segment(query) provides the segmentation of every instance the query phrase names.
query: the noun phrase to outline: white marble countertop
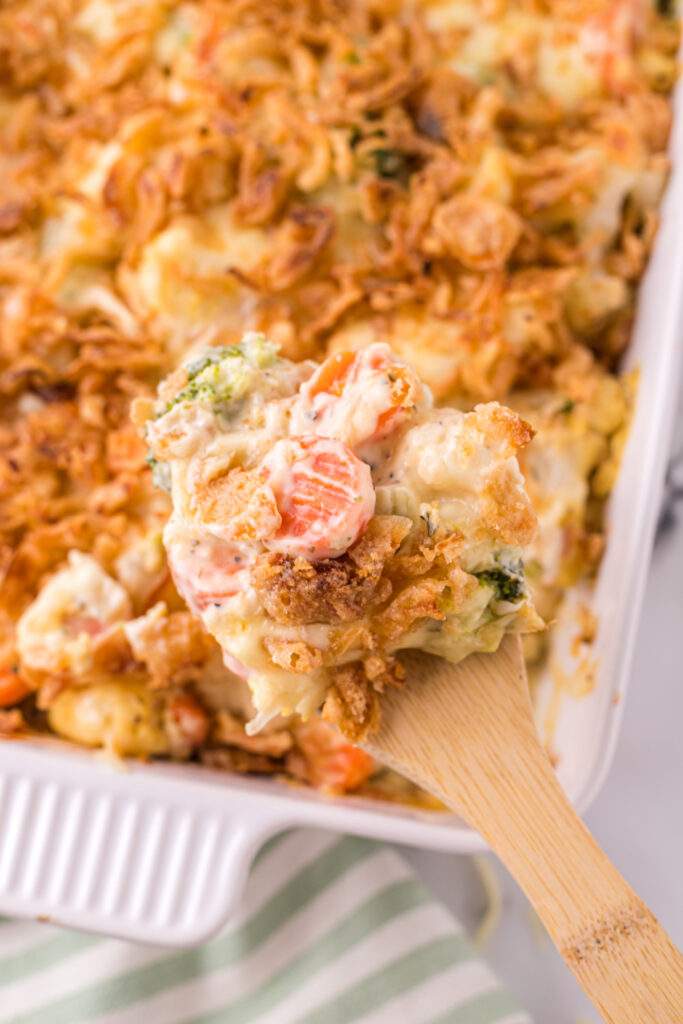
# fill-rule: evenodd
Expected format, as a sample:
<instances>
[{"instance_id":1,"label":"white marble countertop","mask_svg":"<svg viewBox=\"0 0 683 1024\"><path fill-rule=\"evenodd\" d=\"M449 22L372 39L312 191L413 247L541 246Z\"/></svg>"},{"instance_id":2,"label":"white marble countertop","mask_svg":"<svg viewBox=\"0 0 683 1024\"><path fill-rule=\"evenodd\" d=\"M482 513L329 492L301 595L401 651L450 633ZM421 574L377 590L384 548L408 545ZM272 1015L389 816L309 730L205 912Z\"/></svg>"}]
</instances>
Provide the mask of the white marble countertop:
<instances>
[{"instance_id":1,"label":"white marble countertop","mask_svg":"<svg viewBox=\"0 0 683 1024\"><path fill-rule=\"evenodd\" d=\"M605 785L585 817L590 829L630 883L653 910L678 946L683 944L683 506L681 502L678 523L661 538L654 552L620 739L611 771ZM490 859L502 883L504 906L500 925L483 952L506 985L531 1012L536 1024L595 1024L600 1020L532 915L525 897L500 865ZM470 928L482 914L483 893L470 859L401 848L426 882ZM683 451L683 409L678 417L674 450Z\"/></svg>"}]
</instances>

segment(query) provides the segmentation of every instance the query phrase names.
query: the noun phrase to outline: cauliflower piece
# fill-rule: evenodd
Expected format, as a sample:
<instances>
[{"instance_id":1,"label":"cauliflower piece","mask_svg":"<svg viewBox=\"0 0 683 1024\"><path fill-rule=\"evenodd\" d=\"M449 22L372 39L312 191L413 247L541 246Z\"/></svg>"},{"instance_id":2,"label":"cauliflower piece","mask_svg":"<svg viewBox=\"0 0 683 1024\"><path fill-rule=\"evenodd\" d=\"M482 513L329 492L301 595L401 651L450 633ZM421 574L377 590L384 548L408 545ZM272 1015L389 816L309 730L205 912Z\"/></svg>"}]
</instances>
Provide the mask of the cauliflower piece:
<instances>
[{"instance_id":1,"label":"cauliflower piece","mask_svg":"<svg viewBox=\"0 0 683 1024\"><path fill-rule=\"evenodd\" d=\"M169 753L169 740L164 723L164 702L159 693L150 690L143 681L123 681L110 680L86 686L66 688L51 703L48 714L50 726L57 734L87 747L101 747L119 756L144 757Z\"/></svg>"},{"instance_id":2,"label":"cauliflower piece","mask_svg":"<svg viewBox=\"0 0 683 1024\"><path fill-rule=\"evenodd\" d=\"M90 667L93 652L97 643L102 641L109 632L132 615L131 601L123 587L108 575L93 557L72 550L68 557L68 564L48 581L35 599L22 615L17 626L17 649L23 667L28 670L57 675L64 674L78 678Z\"/></svg>"}]
</instances>

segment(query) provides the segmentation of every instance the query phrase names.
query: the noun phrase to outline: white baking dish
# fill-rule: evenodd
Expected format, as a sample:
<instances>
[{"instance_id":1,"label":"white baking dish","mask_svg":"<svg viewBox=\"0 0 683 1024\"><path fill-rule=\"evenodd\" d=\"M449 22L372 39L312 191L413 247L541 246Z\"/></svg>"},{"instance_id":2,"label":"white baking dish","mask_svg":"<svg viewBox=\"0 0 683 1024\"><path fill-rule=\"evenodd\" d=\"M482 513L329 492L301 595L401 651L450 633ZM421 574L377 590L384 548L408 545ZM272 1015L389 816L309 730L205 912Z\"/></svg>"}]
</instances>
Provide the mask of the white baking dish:
<instances>
[{"instance_id":1,"label":"white baking dish","mask_svg":"<svg viewBox=\"0 0 683 1024\"><path fill-rule=\"evenodd\" d=\"M331 800L313 792L176 765L133 765L122 771L99 757L56 742L8 741L0 744L0 912L17 916L34 916L89 930L171 945L200 943L223 925L239 899L252 858L266 837L294 825L313 825L445 851L471 852L484 847L479 837L454 817L407 810L353 799ZM671 147L676 162L662 210L662 224L641 291L635 332L625 365L640 367L638 402L620 477L610 505L608 547L594 591L580 595L595 611L600 624L596 645L597 673L594 691L581 699L564 696L554 735L560 781L579 810L586 809L605 777L615 747L661 495L677 394L683 335L683 238L676 212L683 210L683 90L679 87L676 106L679 111ZM566 661L570 638L576 631L570 609L555 633L555 657ZM551 686L548 679L540 690L541 715Z\"/></svg>"}]
</instances>

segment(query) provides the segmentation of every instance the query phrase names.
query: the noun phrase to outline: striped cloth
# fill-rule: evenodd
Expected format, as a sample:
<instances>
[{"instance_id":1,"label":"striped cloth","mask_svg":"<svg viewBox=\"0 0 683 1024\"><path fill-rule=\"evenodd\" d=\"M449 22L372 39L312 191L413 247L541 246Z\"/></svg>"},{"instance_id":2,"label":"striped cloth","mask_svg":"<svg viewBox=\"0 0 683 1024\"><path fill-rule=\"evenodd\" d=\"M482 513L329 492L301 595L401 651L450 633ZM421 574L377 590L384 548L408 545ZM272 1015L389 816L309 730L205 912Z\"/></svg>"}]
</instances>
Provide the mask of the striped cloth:
<instances>
[{"instance_id":1,"label":"striped cloth","mask_svg":"<svg viewBox=\"0 0 683 1024\"><path fill-rule=\"evenodd\" d=\"M31 922L0 922L0 1024L323 1024L530 1024L530 1020L498 985L490 970L475 956L459 925L428 893L403 858L387 847L369 840L298 829L271 840L256 858L241 911L220 936L195 950L173 951L73 932Z\"/></svg>"}]
</instances>

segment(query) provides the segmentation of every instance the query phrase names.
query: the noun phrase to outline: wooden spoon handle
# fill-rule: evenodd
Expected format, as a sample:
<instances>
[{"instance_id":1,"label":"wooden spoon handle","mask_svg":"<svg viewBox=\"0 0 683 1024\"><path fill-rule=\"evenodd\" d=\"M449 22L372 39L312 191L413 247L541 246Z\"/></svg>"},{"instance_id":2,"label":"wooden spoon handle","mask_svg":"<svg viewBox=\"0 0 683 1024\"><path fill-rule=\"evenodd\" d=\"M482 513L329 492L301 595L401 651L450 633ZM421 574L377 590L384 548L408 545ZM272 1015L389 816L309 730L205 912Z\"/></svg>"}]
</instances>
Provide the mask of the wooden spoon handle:
<instances>
[{"instance_id":1,"label":"wooden spoon handle","mask_svg":"<svg viewBox=\"0 0 683 1024\"><path fill-rule=\"evenodd\" d=\"M498 805L473 822L515 876L580 984L609 1024L681 1024L683 1020L683 959L656 918L621 876L574 811L557 782L547 759L538 747L539 757L546 761L523 779L516 773L514 788L502 776L491 789L498 792Z\"/></svg>"},{"instance_id":2,"label":"wooden spoon handle","mask_svg":"<svg viewBox=\"0 0 683 1024\"><path fill-rule=\"evenodd\" d=\"M601 850L564 795L535 731L519 642L508 637L495 656L471 657L454 668L442 660L410 655L404 661L415 682L399 692L387 692L384 697L382 727L376 739L376 754L440 797L477 829L517 879L571 969L608 1024L683 1024L683 959L655 918Z\"/></svg>"}]
</instances>

